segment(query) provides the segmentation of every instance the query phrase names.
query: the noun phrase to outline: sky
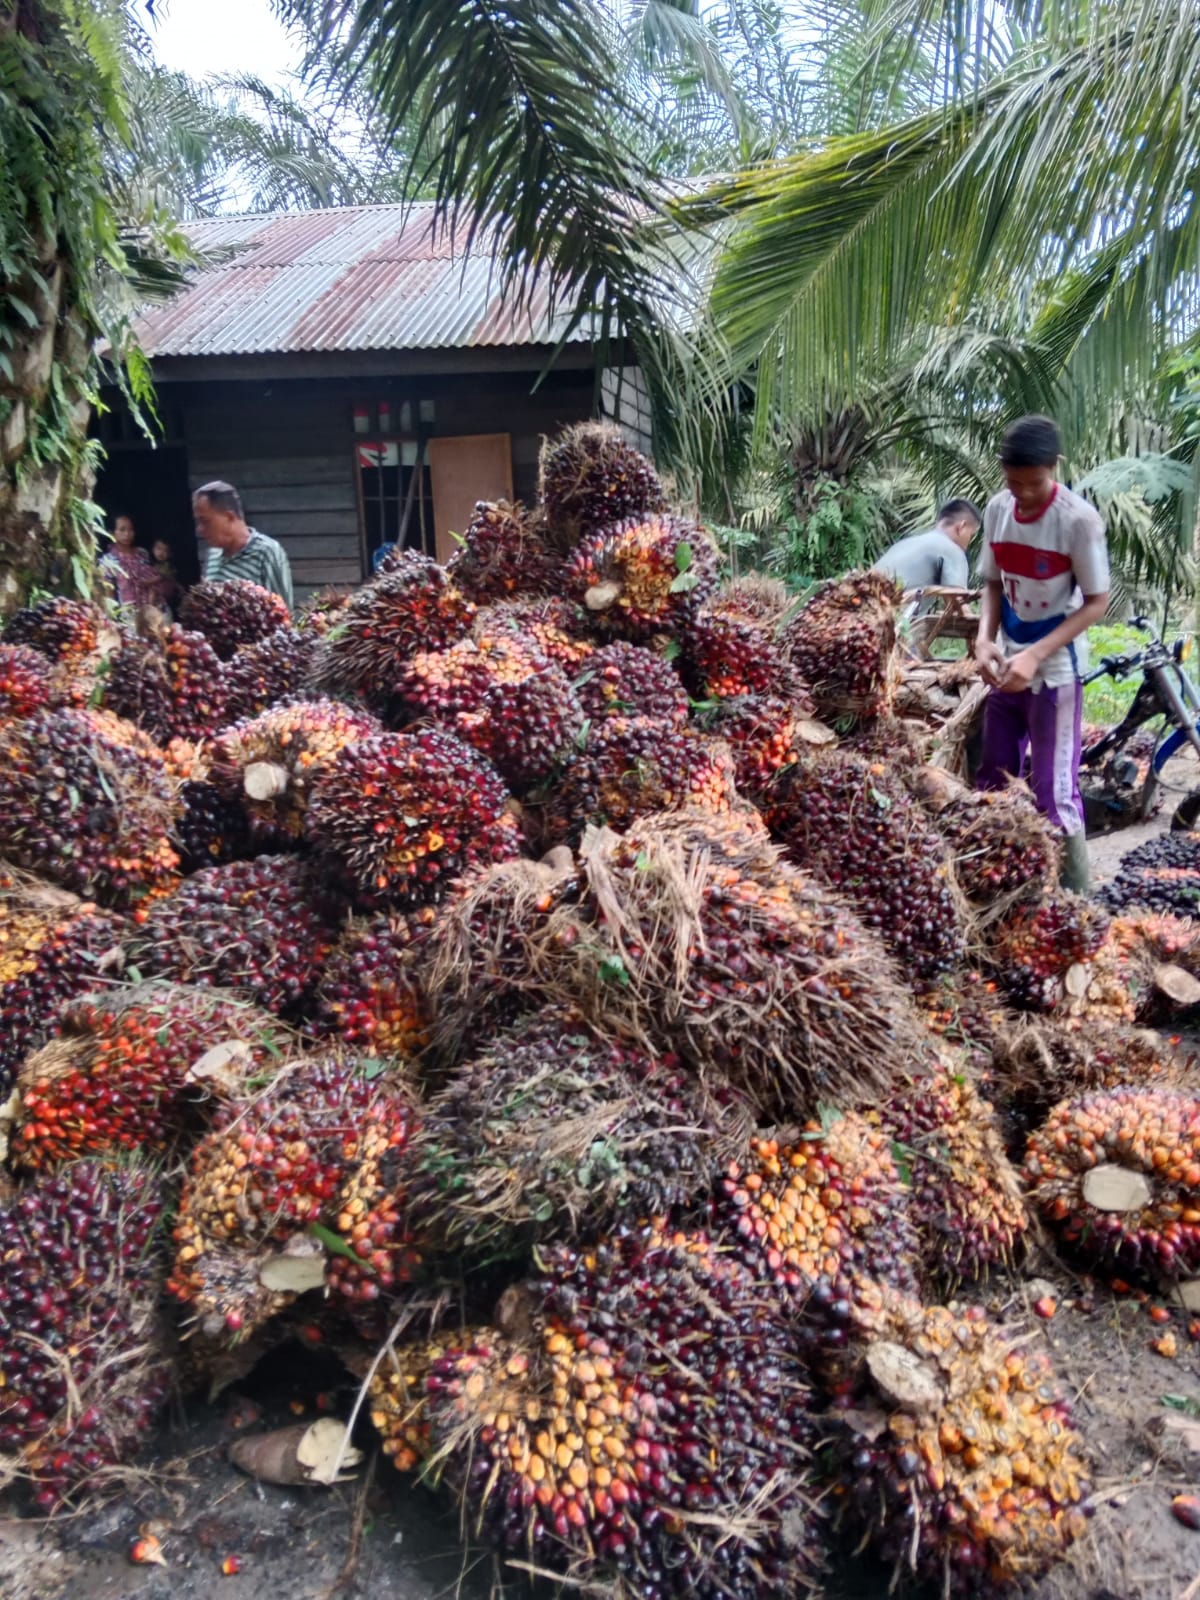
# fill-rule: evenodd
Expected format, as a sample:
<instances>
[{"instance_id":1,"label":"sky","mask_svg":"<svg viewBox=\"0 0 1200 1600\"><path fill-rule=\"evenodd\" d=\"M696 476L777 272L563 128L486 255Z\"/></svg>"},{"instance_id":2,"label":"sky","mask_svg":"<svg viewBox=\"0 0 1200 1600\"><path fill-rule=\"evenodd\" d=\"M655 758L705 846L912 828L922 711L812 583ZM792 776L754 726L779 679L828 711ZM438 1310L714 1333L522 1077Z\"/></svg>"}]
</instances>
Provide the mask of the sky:
<instances>
[{"instance_id":1,"label":"sky","mask_svg":"<svg viewBox=\"0 0 1200 1600\"><path fill-rule=\"evenodd\" d=\"M273 83L285 79L298 63L300 52L272 11L269 0L164 0L158 0L149 31L157 59L168 69L186 72L195 77L234 72L251 72Z\"/></svg>"}]
</instances>

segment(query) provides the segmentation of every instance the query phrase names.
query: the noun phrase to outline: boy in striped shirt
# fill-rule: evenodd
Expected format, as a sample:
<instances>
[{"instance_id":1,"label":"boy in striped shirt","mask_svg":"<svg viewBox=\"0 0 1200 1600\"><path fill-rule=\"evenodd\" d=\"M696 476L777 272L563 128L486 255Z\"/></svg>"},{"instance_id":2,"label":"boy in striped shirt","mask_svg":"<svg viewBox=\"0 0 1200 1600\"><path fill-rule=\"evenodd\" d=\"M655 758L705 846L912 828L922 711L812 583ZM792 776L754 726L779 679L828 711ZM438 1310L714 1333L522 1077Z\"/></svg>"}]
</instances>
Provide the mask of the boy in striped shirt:
<instances>
[{"instance_id":1,"label":"boy in striped shirt","mask_svg":"<svg viewBox=\"0 0 1200 1600\"><path fill-rule=\"evenodd\" d=\"M1007 488L986 506L980 570L985 586L974 656L992 690L985 707L979 788L995 789L1020 772L1028 749L1031 785L1037 806L1065 836L1061 883L1086 894L1090 881L1078 774L1081 750L1082 676L1086 669L1086 629L1103 618L1108 602L1109 570L1104 525L1093 506L1055 480L1060 444L1057 426L1047 417L1026 417L1011 425L1002 442L1000 461Z\"/></svg>"}]
</instances>

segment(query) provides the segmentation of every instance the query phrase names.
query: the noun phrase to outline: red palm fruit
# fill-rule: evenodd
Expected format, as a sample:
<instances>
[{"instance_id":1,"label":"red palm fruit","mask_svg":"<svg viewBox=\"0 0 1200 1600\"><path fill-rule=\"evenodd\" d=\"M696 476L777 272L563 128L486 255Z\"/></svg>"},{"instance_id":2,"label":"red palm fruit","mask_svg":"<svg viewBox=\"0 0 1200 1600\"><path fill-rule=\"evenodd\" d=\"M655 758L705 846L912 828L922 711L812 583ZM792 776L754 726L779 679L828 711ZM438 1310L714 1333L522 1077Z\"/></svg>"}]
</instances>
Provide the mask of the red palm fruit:
<instances>
[{"instance_id":1,"label":"red palm fruit","mask_svg":"<svg viewBox=\"0 0 1200 1600\"><path fill-rule=\"evenodd\" d=\"M600 648L584 662L575 681L576 690L586 716L593 721L611 715L644 717L678 725L687 722L689 707L687 692L678 674L669 662L651 650L619 640Z\"/></svg>"},{"instance_id":2,"label":"red palm fruit","mask_svg":"<svg viewBox=\"0 0 1200 1600\"><path fill-rule=\"evenodd\" d=\"M676 517L651 515L604 527L583 539L569 559L565 573L567 593L586 607L595 627L608 636L638 640L683 631L716 585L719 557L710 535L696 523Z\"/></svg>"},{"instance_id":3,"label":"red palm fruit","mask_svg":"<svg viewBox=\"0 0 1200 1600\"><path fill-rule=\"evenodd\" d=\"M282 597L245 579L221 582L203 581L187 590L179 609L180 622L185 629L203 634L222 661L231 661L239 647L264 640L277 630L290 625L290 612Z\"/></svg>"},{"instance_id":4,"label":"red palm fruit","mask_svg":"<svg viewBox=\"0 0 1200 1600\"><path fill-rule=\"evenodd\" d=\"M3 643L0 647L0 723L24 719L48 705L53 697L53 674L51 665L45 655L30 646Z\"/></svg>"},{"instance_id":5,"label":"red palm fruit","mask_svg":"<svg viewBox=\"0 0 1200 1600\"><path fill-rule=\"evenodd\" d=\"M528 640L503 628L494 633L465 639L444 650L418 651L399 671L388 720L400 723L428 716L452 725L457 715L477 711L488 691L494 687L514 688L547 663L539 649Z\"/></svg>"},{"instance_id":6,"label":"red palm fruit","mask_svg":"<svg viewBox=\"0 0 1200 1600\"><path fill-rule=\"evenodd\" d=\"M455 723L456 732L489 759L506 783L516 794L523 794L536 785L548 781L570 756L583 732L585 718L575 692L562 669L547 663L516 686L496 682L485 694L476 712L460 714Z\"/></svg>"},{"instance_id":7,"label":"red palm fruit","mask_svg":"<svg viewBox=\"0 0 1200 1600\"><path fill-rule=\"evenodd\" d=\"M580 666L596 649L587 614L582 608L562 598L548 597L495 603L479 613L474 628L475 638L495 637L513 632L574 679Z\"/></svg>"},{"instance_id":8,"label":"red palm fruit","mask_svg":"<svg viewBox=\"0 0 1200 1600\"><path fill-rule=\"evenodd\" d=\"M778 697L799 702L811 713L813 704L800 675L768 631L753 624L710 613L707 609L690 622L683 640L683 653L688 680L698 699L729 700L749 695Z\"/></svg>"},{"instance_id":9,"label":"red palm fruit","mask_svg":"<svg viewBox=\"0 0 1200 1600\"><path fill-rule=\"evenodd\" d=\"M893 697L895 668L895 622L900 590L892 580L874 572L857 572L823 585L784 629L780 642L811 691L819 715L834 718L846 715L875 716L887 710Z\"/></svg>"},{"instance_id":10,"label":"red palm fruit","mask_svg":"<svg viewBox=\"0 0 1200 1600\"><path fill-rule=\"evenodd\" d=\"M383 1057L410 1059L421 1053L430 1039L431 1011L424 989L422 968L429 955L429 933L437 918L433 908L426 907L410 913L388 912L348 923L331 950L315 995L316 1030L357 1049L371 1051Z\"/></svg>"},{"instance_id":11,"label":"red palm fruit","mask_svg":"<svg viewBox=\"0 0 1200 1600\"><path fill-rule=\"evenodd\" d=\"M407 734L386 734L347 746L316 783L306 822L310 839L346 877L361 903L412 907L442 899L451 881L476 865L507 859L519 853L520 834L508 792L487 762L453 735L433 728Z\"/></svg>"},{"instance_id":12,"label":"red palm fruit","mask_svg":"<svg viewBox=\"0 0 1200 1600\"><path fill-rule=\"evenodd\" d=\"M539 490L550 537L558 550L568 550L579 538L625 518L665 510L666 501L662 486L650 461L627 442L619 428L607 423L588 422L566 429L542 446Z\"/></svg>"},{"instance_id":13,"label":"red palm fruit","mask_svg":"<svg viewBox=\"0 0 1200 1600\"><path fill-rule=\"evenodd\" d=\"M477 502L458 547L446 566L449 579L470 601L482 606L517 595L541 595L549 592L556 578L558 564L543 541L537 523L520 504L503 500Z\"/></svg>"},{"instance_id":14,"label":"red palm fruit","mask_svg":"<svg viewBox=\"0 0 1200 1600\"><path fill-rule=\"evenodd\" d=\"M768 696L746 696L721 702L702 716L702 724L712 736L724 742L731 753L738 790L752 800L763 798L778 773L801 759L814 737L822 737L803 702Z\"/></svg>"},{"instance_id":15,"label":"red palm fruit","mask_svg":"<svg viewBox=\"0 0 1200 1600\"><path fill-rule=\"evenodd\" d=\"M559 838L576 838L588 822L602 823L618 831L650 813L688 807L721 813L730 811L736 798L732 761L723 749L680 727L640 717L631 718L614 715L589 728L585 744L568 770L560 792L552 801L554 830Z\"/></svg>"},{"instance_id":16,"label":"red palm fruit","mask_svg":"<svg viewBox=\"0 0 1200 1600\"><path fill-rule=\"evenodd\" d=\"M1062 980L1072 966L1085 963L1095 957L1107 940L1111 918L1095 904L1067 891L1060 891L1037 905L1018 905L992 932L989 958L1012 1004L1026 1010L1049 1010L1062 995Z\"/></svg>"},{"instance_id":17,"label":"red palm fruit","mask_svg":"<svg viewBox=\"0 0 1200 1600\"><path fill-rule=\"evenodd\" d=\"M315 655L316 634L298 631L296 627L283 626L255 643L239 646L223 672L227 722L234 722L254 718L277 703L301 694L306 685Z\"/></svg>"}]
</instances>

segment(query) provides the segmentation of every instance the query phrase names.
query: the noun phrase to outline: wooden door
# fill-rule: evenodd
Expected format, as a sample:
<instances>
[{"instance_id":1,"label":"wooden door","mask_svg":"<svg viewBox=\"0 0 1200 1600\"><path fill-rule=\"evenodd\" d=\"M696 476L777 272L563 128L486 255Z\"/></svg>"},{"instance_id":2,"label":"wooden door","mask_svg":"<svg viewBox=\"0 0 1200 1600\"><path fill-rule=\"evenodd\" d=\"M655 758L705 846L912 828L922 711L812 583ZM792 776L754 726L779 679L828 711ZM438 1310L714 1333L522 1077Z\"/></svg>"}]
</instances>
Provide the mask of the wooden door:
<instances>
[{"instance_id":1,"label":"wooden door","mask_svg":"<svg viewBox=\"0 0 1200 1600\"><path fill-rule=\"evenodd\" d=\"M511 436L507 433L429 439L427 447L432 488L437 560L444 564L457 547L450 533L463 533L477 501L513 497Z\"/></svg>"}]
</instances>

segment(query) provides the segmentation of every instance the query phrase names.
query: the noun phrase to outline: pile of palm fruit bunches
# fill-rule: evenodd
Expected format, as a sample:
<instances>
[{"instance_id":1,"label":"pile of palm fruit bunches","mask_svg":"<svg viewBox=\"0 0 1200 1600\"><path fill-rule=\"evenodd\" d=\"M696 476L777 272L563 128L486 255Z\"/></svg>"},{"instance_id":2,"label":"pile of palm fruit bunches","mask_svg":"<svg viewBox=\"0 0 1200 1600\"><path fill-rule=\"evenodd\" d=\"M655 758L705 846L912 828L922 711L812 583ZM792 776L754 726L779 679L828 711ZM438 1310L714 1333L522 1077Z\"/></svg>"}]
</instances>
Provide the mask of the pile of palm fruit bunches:
<instances>
[{"instance_id":1,"label":"pile of palm fruit bunches","mask_svg":"<svg viewBox=\"0 0 1200 1600\"><path fill-rule=\"evenodd\" d=\"M363 1408L406 1494L417 1479L461 1500L470 1530L528 1568L631 1597L772 1595L817 1585L838 1551L870 1547L904 1584L967 1595L1019 1584L1059 1561L1086 1523L1089 1457L1048 1361L977 1305L989 1278L1017 1271L1039 1223L1074 1268L1162 1290L1200 1272L1200 1088L1167 1036L1200 997L1200 934L1160 909L1109 912L1057 889L1058 843L1021 788L979 796L929 762L928 730L894 718L896 594L880 576L858 572L798 602L761 577L722 578L712 538L669 504L653 468L612 429L587 424L546 445L538 507L480 503L448 567L405 550L351 597L320 599L296 616L252 584L198 585L179 624L142 638L88 604L48 598L10 619L0 644L0 1065L6 1179L0 1200L0 1461L38 1510L79 1505L109 1484L147 1439L166 1396L240 1357L246 1370L303 1319L370 1380Z\"/></svg>"}]
</instances>

